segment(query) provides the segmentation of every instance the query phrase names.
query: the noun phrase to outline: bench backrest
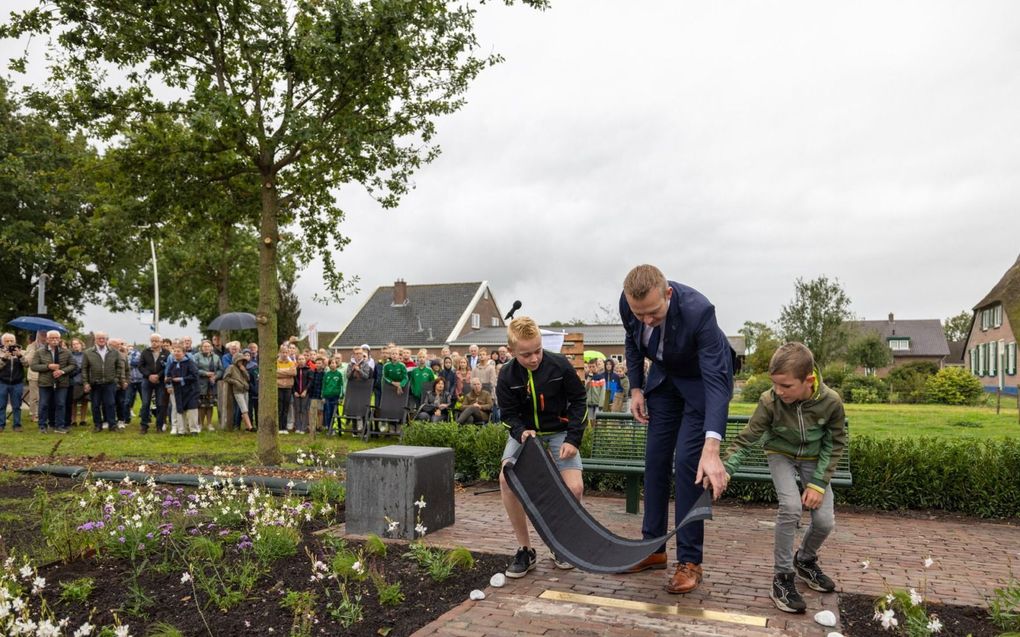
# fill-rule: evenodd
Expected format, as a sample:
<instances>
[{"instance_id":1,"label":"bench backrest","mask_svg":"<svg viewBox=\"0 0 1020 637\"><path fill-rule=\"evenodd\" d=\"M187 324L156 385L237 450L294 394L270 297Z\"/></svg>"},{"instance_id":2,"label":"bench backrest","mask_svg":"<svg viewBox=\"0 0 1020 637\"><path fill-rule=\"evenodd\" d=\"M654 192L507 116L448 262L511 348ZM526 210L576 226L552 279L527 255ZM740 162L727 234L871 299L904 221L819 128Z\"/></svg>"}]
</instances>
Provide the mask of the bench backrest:
<instances>
[{"instance_id":1,"label":"bench backrest","mask_svg":"<svg viewBox=\"0 0 1020 637\"><path fill-rule=\"evenodd\" d=\"M374 415L376 419L391 421L403 421L406 417L406 410L408 403L409 391L405 388L398 395L395 387L389 383L385 383L382 388L380 403L377 407Z\"/></svg>"},{"instance_id":2,"label":"bench backrest","mask_svg":"<svg viewBox=\"0 0 1020 637\"><path fill-rule=\"evenodd\" d=\"M367 413L372 395L373 381L370 379L349 379L346 389L343 406L343 414L345 417L364 418Z\"/></svg>"},{"instance_id":3,"label":"bench backrest","mask_svg":"<svg viewBox=\"0 0 1020 637\"><path fill-rule=\"evenodd\" d=\"M737 437L749 421L750 417L730 415L727 419L726 437L721 446L721 456L725 457L726 451L730 442ZM760 440L749 451L745 456L741 464L741 468L752 467L768 468L768 463ZM850 452L849 444L837 462L836 473L841 475L850 473ZM844 426L849 440L849 421L845 419Z\"/></svg>"}]
</instances>

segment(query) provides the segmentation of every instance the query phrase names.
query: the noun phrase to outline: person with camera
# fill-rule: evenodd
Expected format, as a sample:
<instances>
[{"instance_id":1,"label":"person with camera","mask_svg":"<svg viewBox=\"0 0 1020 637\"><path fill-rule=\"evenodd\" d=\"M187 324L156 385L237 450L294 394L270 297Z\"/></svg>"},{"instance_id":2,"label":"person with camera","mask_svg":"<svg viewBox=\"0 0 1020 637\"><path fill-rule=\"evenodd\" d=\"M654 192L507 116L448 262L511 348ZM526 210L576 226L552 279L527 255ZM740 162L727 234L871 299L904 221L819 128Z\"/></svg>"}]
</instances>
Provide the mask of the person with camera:
<instances>
[{"instance_id":1,"label":"person with camera","mask_svg":"<svg viewBox=\"0 0 1020 637\"><path fill-rule=\"evenodd\" d=\"M0 431L4 431L6 427L7 415L6 410L9 402L12 410L13 430L20 431L22 426L21 421L21 404L24 387L25 371L24 353L17 344L14 334L6 333L0 337Z\"/></svg>"}]
</instances>

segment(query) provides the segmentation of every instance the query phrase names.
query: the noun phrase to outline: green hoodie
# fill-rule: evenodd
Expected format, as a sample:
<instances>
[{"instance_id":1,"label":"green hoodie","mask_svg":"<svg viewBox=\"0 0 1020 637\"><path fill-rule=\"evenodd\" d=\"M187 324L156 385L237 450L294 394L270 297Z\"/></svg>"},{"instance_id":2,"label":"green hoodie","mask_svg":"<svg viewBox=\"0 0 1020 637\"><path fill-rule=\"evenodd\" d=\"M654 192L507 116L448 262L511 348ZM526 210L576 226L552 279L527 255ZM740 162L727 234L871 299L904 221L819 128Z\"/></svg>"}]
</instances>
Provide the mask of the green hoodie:
<instances>
[{"instance_id":1,"label":"green hoodie","mask_svg":"<svg viewBox=\"0 0 1020 637\"><path fill-rule=\"evenodd\" d=\"M807 486L823 494L846 447L845 415L842 401L836 392L824 385L815 371L815 391L811 397L805 400L787 404L777 397L772 389L762 393L757 406L747 425L729 446L724 463L727 473L732 476L753 444L760 440L766 453L779 453L798 460L817 460L816 468Z\"/></svg>"},{"instance_id":2,"label":"green hoodie","mask_svg":"<svg viewBox=\"0 0 1020 637\"><path fill-rule=\"evenodd\" d=\"M344 392L344 374L338 369L327 369L323 375L322 396L325 399L342 397Z\"/></svg>"}]
</instances>

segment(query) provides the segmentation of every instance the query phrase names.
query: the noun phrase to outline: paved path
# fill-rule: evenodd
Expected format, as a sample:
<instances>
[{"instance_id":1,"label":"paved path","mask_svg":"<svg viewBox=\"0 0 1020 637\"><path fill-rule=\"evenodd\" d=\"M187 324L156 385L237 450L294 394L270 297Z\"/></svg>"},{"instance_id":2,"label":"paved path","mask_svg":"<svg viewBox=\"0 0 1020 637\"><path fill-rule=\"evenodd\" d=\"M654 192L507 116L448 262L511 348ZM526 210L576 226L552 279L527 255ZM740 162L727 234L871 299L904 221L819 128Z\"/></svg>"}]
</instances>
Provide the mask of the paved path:
<instances>
[{"instance_id":1,"label":"paved path","mask_svg":"<svg viewBox=\"0 0 1020 637\"><path fill-rule=\"evenodd\" d=\"M667 571L649 571L634 575L599 575L555 569L538 537L539 566L527 576L500 589L487 588L485 601L463 603L415 634L466 637L521 635L627 636L673 634L716 636L826 636L830 630L813 623L812 614L824 608L838 614L837 594L822 595L800 586L808 605L808 614L799 616L778 612L768 597L771 574L774 508L726 503L716 507L714 520L706 522L705 581L694 593L683 596L668 595L663 589ZM925 519L836 511L836 529L823 547L820 562L840 590L877 596L885 592L884 578L893 586L922 588L927 577L928 598L942 602L983 605L984 596L1009 577L1010 561L1020 565L1020 528L1015 524L959 519ZM497 493L475 495L469 490L457 493L455 526L428 534L428 543L508 555L508 562L516 547ZM625 514L623 498L590 497L585 504L597 519L619 535L640 538L640 515ZM765 619L764 628L697 616L704 610ZM608 597L613 604L638 602L655 606L642 609L583 603L568 597L572 595ZM925 570L923 560L930 555L936 564ZM860 564L867 559L870 563L866 570ZM676 555L671 541L669 555Z\"/></svg>"}]
</instances>

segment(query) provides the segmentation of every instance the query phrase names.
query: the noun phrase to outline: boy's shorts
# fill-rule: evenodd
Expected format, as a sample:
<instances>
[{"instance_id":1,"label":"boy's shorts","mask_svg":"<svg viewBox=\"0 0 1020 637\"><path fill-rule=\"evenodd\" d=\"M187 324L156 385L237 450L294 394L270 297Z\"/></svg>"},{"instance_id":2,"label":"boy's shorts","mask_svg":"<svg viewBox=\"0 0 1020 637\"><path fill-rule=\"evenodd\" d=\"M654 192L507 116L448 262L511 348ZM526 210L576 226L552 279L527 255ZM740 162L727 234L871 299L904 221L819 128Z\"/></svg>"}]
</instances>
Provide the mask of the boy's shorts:
<instances>
[{"instance_id":1,"label":"boy's shorts","mask_svg":"<svg viewBox=\"0 0 1020 637\"><path fill-rule=\"evenodd\" d=\"M564 460L559 458L560 447L565 442L566 431L553 434L545 435L536 435L535 439L542 442L552 455L554 461L560 471L572 469L582 471L582 464L580 456L580 451L571 458ZM501 463L511 459L522 445L511 436L508 440L503 452Z\"/></svg>"}]
</instances>

